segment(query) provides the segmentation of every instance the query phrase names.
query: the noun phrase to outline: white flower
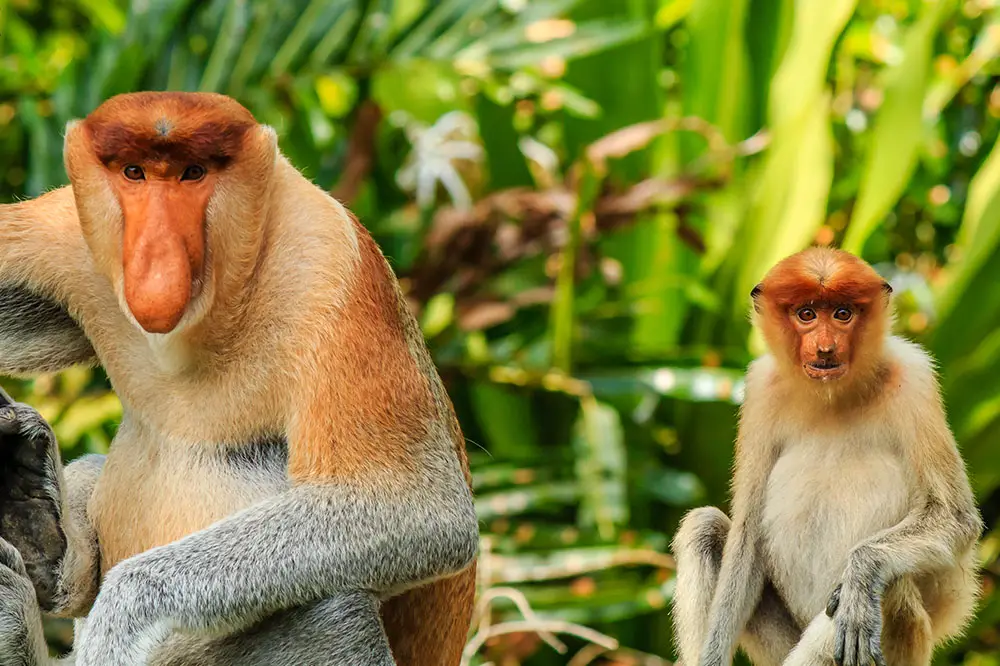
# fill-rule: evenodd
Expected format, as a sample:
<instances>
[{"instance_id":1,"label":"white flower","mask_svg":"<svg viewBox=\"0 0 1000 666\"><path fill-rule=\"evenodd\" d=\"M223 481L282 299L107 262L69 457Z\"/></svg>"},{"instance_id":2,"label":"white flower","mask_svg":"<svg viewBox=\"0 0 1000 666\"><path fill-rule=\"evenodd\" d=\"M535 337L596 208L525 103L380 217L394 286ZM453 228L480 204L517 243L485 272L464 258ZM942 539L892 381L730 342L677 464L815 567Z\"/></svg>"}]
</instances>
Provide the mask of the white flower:
<instances>
[{"instance_id":1,"label":"white flower","mask_svg":"<svg viewBox=\"0 0 1000 666\"><path fill-rule=\"evenodd\" d=\"M458 170L458 162L465 161L478 163L483 155L483 149L477 142L478 130L475 120L467 114L459 111L453 111L442 115L430 128L415 122L406 123L405 130L413 148L396 177L398 185L406 192L415 192L417 203L422 209L434 205L438 182L443 186L457 209L469 209L472 204L471 196Z\"/></svg>"}]
</instances>

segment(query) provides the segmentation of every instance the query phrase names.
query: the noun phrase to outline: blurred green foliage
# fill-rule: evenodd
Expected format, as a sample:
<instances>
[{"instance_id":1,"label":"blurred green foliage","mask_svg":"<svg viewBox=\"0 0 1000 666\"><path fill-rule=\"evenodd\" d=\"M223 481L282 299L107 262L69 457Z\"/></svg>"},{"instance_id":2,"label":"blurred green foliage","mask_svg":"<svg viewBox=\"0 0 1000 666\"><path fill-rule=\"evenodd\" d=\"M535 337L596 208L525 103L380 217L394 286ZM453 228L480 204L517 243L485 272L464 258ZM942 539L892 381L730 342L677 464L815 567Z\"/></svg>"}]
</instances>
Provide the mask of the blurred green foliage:
<instances>
[{"instance_id":1,"label":"blurred green foliage","mask_svg":"<svg viewBox=\"0 0 1000 666\"><path fill-rule=\"evenodd\" d=\"M811 243L837 244L864 255L897 288L897 331L925 343L939 359L949 416L968 462L987 525L981 556L987 568L981 610L967 637L939 653L939 664L1000 665L1000 596L996 595L1000 491L1000 168L999 1L979 0L250 0L7 0L0 8L0 195L10 201L66 182L60 154L62 127L114 93L142 89L214 90L233 95L279 132L283 151L311 178L351 205L391 258L451 392L468 439L484 536L481 582L493 609L484 633L523 617L504 589L513 586L527 599L532 627L557 619L597 629L629 649L588 648L580 637L564 637L570 652L589 649L571 662L530 631L487 639L476 660L503 664L663 664L671 655L668 605L673 584L668 539L684 510L706 502L724 505L744 366L761 348L747 321L748 289L774 261ZM107 447L122 409L99 371L76 370L9 385L53 422L68 457Z\"/></svg>"}]
</instances>

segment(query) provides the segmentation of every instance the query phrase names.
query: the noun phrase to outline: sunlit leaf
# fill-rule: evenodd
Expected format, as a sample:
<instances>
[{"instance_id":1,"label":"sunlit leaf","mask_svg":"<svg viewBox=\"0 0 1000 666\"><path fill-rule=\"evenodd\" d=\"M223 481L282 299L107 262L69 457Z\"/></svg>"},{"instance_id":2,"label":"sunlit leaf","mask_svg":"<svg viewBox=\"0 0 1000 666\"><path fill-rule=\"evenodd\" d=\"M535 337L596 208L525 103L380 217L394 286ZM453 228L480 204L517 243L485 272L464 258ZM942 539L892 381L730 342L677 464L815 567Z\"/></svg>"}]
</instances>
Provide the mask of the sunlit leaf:
<instances>
[{"instance_id":1,"label":"sunlit leaf","mask_svg":"<svg viewBox=\"0 0 1000 666\"><path fill-rule=\"evenodd\" d=\"M576 454L576 473L582 492L580 515L581 526L596 527L603 537L610 538L616 530L627 523L629 517L625 484L627 467L624 437L618 412L613 408L588 397L582 400L580 415L576 425L573 441Z\"/></svg>"},{"instance_id":2,"label":"sunlit leaf","mask_svg":"<svg viewBox=\"0 0 1000 666\"><path fill-rule=\"evenodd\" d=\"M924 15L909 30L906 36L900 61L887 71L884 89L884 100L875 121L871 145L864 169L859 194L843 244L844 249L860 255L866 241L881 219L898 199L915 168L918 148L923 138L923 107L937 26L948 14L956 3L952 0L937 0L933 3L925 3Z\"/></svg>"}]
</instances>

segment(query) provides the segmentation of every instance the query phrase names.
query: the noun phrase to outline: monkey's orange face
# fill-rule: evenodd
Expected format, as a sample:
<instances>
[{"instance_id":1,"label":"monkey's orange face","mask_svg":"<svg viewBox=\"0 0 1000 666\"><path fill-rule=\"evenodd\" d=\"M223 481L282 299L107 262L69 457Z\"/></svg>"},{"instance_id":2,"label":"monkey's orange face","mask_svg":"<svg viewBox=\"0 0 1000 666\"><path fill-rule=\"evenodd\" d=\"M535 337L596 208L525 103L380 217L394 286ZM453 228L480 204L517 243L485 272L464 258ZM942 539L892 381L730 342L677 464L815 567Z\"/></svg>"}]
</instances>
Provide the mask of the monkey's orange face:
<instances>
[{"instance_id":1,"label":"monkey's orange face","mask_svg":"<svg viewBox=\"0 0 1000 666\"><path fill-rule=\"evenodd\" d=\"M139 160L116 167L112 183L123 210L124 222L122 249L124 297L133 316L143 329L152 333L168 333L176 327L200 287L204 269L206 208L214 187L215 176L205 164Z\"/></svg>"},{"instance_id":2,"label":"monkey's orange face","mask_svg":"<svg viewBox=\"0 0 1000 666\"><path fill-rule=\"evenodd\" d=\"M246 157L247 138L257 125L251 113L232 99L188 93L134 93L109 99L67 135L67 166L76 191L82 228L103 270L115 284L121 284L121 296L135 321L147 332L165 334L176 329L205 285L211 226L208 219L214 194L235 178L231 174ZM122 229L114 228L106 206L93 204L107 182L121 211ZM120 265L109 260L121 252ZM234 226L244 222L233 213Z\"/></svg>"},{"instance_id":3,"label":"monkey's orange face","mask_svg":"<svg viewBox=\"0 0 1000 666\"><path fill-rule=\"evenodd\" d=\"M824 304L806 304L792 309L789 314L791 324L799 339L799 357L803 370L808 377L818 380L832 380L841 378L848 373L850 365L852 341L861 315L857 308L849 304L828 305Z\"/></svg>"}]
</instances>

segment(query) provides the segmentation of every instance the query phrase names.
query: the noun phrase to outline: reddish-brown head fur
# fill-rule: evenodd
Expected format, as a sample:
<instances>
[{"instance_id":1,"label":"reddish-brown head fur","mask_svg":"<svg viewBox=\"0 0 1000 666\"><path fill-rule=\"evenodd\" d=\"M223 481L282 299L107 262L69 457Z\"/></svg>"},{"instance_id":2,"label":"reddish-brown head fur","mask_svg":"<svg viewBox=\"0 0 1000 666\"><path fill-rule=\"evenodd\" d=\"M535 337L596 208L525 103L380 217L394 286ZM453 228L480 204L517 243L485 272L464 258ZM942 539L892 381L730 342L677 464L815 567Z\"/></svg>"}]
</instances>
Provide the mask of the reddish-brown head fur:
<instances>
[{"instance_id":1,"label":"reddish-brown head fur","mask_svg":"<svg viewBox=\"0 0 1000 666\"><path fill-rule=\"evenodd\" d=\"M220 176L243 153L248 135L258 125L248 110L230 98L213 94L147 92L121 95L108 100L80 123L88 149L103 168L123 214L121 234L121 275L125 300L135 320L148 332L167 333L177 326L200 287L206 254L206 212Z\"/></svg>"},{"instance_id":2,"label":"reddish-brown head fur","mask_svg":"<svg viewBox=\"0 0 1000 666\"><path fill-rule=\"evenodd\" d=\"M888 328L888 304L891 288L869 264L847 252L826 248L811 248L784 259L772 268L752 293L757 319L770 349L779 360L801 369L805 377L815 380L838 380L849 376L860 378L868 374L880 358L878 353Z\"/></svg>"}]
</instances>

